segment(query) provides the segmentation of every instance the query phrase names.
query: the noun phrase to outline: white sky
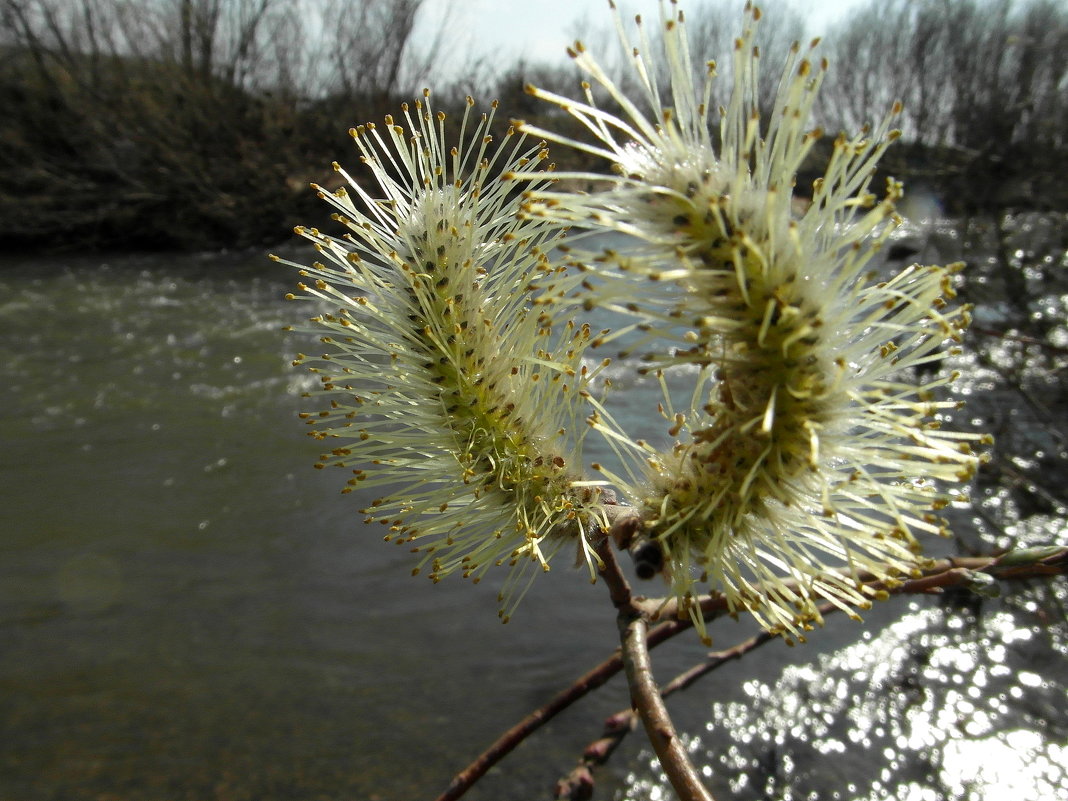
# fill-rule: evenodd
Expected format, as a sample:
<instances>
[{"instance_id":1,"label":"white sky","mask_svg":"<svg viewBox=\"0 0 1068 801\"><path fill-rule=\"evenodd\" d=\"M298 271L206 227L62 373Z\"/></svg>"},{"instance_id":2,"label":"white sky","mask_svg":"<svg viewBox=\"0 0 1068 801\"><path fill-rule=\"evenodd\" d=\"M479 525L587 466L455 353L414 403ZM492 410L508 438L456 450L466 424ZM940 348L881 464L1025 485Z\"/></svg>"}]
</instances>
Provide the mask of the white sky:
<instances>
[{"instance_id":1,"label":"white sky","mask_svg":"<svg viewBox=\"0 0 1068 801\"><path fill-rule=\"evenodd\" d=\"M477 55L500 58L512 64L521 57L530 62L559 62L566 59L565 48L573 41L575 24L584 19L590 27L609 28L612 24L607 0L429 0L429 11L436 16L444 8L449 7L459 30L455 46L465 49L471 48ZM849 8L862 4L867 0L786 0L809 21L808 32L810 36L821 35ZM617 0L617 4L630 16L639 12L653 20L658 16L658 0ZM680 6L685 10L698 4L695 0L680 0ZM739 20L743 0L737 0Z\"/></svg>"}]
</instances>

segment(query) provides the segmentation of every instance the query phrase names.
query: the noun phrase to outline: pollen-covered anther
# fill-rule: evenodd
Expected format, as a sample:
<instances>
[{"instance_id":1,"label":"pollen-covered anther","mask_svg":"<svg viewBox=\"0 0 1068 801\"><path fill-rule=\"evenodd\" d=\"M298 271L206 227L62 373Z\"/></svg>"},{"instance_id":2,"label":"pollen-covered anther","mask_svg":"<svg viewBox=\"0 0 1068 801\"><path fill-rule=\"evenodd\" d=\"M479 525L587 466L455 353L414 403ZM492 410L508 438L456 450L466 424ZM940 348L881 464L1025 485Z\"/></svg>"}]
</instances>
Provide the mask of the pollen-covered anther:
<instances>
[{"instance_id":1,"label":"pollen-covered anther","mask_svg":"<svg viewBox=\"0 0 1068 801\"><path fill-rule=\"evenodd\" d=\"M693 565L700 565L711 588L725 593L729 610L750 609L767 629L797 641L820 620L813 596L827 596L842 608L866 606L862 592L825 577L824 552L879 574L916 564L914 537L900 525L885 533L877 521L891 519L938 529L943 524L922 518L928 476L949 480L973 472L979 459L937 420L923 420L945 406L918 409L916 403L933 403L933 392L897 374L936 360L938 343L958 338L968 312L950 310L954 289L945 271L913 267L877 282L867 265L900 219L892 208L902 193L900 181L888 180L882 201L868 188L878 158L899 133L890 127L897 105L879 125L836 138L826 173L811 184L811 203L791 203L799 166L822 133L807 121L827 61L792 47L770 116L762 117L751 81L758 71L755 35L760 14L751 5L734 53L734 82L723 110L711 109L713 64L694 69L680 11L664 3L663 49L653 42L639 52L624 41L640 97L632 98L582 49L571 51L588 78L579 101L537 91L597 137L594 149L563 134L530 128L547 139L605 156L612 173L578 176L607 188L600 196L532 191L525 202L545 217L583 228L613 230L639 240L625 255L606 251L577 260L583 267L566 295L588 310L604 308L632 315L638 344L623 347L621 357L643 353L639 374L656 376L666 396L660 413L671 422L664 451L618 436L641 478L623 487L638 503L648 531L669 546L672 589L680 608L706 637L694 594ZM607 417L594 410L586 419L594 431L611 431ZM611 99L612 110L596 107L591 84L597 83ZM663 76L671 84L654 90L650 75Z\"/></svg>"},{"instance_id":2,"label":"pollen-covered anther","mask_svg":"<svg viewBox=\"0 0 1068 801\"><path fill-rule=\"evenodd\" d=\"M444 114L433 110L428 94L377 129L372 123L351 131L363 162L379 185L373 193L335 165L349 186L321 194L348 232L338 240L309 227L297 229L317 247L321 259L306 269L299 290L341 306L310 321L331 350L318 358L331 364L330 374L320 373L320 392L331 392L330 411L301 414L306 424L322 421L325 427L308 434L338 444L316 467L359 465L346 480L345 492L361 484L387 484L397 489L371 503L381 512L367 517L389 527L391 541L409 543L434 582L455 571L478 582L486 565L515 562L502 597L502 619L510 618L531 562L546 570L551 556L590 528L597 500L576 484L568 465L582 463L576 445L566 439L588 396L589 374L578 370L589 335L555 337L550 319L539 320L525 310L542 291L534 280L558 269L548 261L560 238L560 225L545 219L517 220L522 193L497 190L507 182L526 182L526 192L547 186L546 177L529 178L520 171L546 158L544 142L525 143L513 130L506 150L490 135L496 103L486 116L467 111L457 130L466 131L463 141L448 145Z\"/></svg>"}]
</instances>

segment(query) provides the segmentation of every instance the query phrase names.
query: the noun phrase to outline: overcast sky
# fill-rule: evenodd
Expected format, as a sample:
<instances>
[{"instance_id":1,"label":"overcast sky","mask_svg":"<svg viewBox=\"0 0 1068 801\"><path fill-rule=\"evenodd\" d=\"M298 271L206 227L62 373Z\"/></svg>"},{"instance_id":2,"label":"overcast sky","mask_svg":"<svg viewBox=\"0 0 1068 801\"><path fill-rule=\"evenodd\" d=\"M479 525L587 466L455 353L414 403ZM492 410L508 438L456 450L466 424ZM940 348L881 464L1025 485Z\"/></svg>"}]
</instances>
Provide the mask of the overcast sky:
<instances>
[{"instance_id":1,"label":"overcast sky","mask_svg":"<svg viewBox=\"0 0 1068 801\"><path fill-rule=\"evenodd\" d=\"M450 7L459 29L455 47L474 50L477 54L497 58L513 63L521 57L530 62L565 60L565 48L573 41L576 25L583 22L583 27L612 25L607 0L448 0L429 0L429 12L436 16L443 8ZM821 35L845 10L860 4L866 0L786 0L809 21L809 36ZM651 19L657 19L658 5L657 0L617 0L617 4L630 15L641 13ZM694 0L680 0L682 10L699 4ZM740 15L744 0L733 0Z\"/></svg>"}]
</instances>

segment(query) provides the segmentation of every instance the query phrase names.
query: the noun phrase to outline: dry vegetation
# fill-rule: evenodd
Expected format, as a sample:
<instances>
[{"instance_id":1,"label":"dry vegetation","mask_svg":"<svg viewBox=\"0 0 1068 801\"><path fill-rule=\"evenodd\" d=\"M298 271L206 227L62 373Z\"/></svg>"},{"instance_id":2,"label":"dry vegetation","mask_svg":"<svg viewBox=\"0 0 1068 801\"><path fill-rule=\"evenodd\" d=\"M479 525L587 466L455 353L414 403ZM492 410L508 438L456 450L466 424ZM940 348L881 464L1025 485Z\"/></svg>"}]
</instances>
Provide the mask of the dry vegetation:
<instances>
[{"instance_id":1,"label":"dry vegetation","mask_svg":"<svg viewBox=\"0 0 1068 801\"><path fill-rule=\"evenodd\" d=\"M293 224L317 217L319 209L306 183L330 178L329 162L351 152L344 131L357 122L380 118L428 83L438 86L438 107L457 106L465 92L501 98L503 120L546 113L521 92L525 80L571 92L576 78L568 66L505 62L461 65L452 85L442 86L433 66L448 53L445 27L428 18L424 0L0 0L0 241L9 246L68 248L217 248L279 241ZM828 35L825 50L835 67L825 87L821 116L827 131L857 127L898 97L905 99L904 142L888 160L892 172L943 197L950 211L995 211L1004 207L1068 207L1068 191L1063 184L1068 152L1068 11L1058 0L872 0ZM711 55L729 53L736 17L732 4L692 2L689 22L693 36ZM805 37L800 15L770 8L763 34L768 67L761 93L770 97L777 63L789 40ZM592 31L587 38L596 44L606 36Z\"/></svg>"}]
</instances>

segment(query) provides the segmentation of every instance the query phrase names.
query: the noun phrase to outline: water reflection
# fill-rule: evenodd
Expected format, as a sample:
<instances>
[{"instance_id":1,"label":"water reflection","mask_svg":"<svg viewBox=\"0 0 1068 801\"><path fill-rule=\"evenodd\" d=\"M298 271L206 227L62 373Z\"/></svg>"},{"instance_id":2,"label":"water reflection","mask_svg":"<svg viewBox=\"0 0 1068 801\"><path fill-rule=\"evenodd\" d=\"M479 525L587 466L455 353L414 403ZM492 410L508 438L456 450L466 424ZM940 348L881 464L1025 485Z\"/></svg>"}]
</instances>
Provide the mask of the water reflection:
<instances>
[{"instance_id":1,"label":"water reflection","mask_svg":"<svg viewBox=\"0 0 1068 801\"><path fill-rule=\"evenodd\" d=\"M0 798L26 801L49 799L284 799L433 797L492 734L537 705L613 646L610 608L598 589L562 571L531 594L528 614L505 628L496 618L495 583L431 582L410 578L411 556L361 526L357 501L339 495L340 482L311 468L320 450L297 420L301 392L316 382L289 364L300 346L280 333L302 311L281 299L295 278L256 254L245 267L233 257L130 257L102 266L89 258L0 265L0 741ZM565 740L556 748L536 782L541 787L574 750Z\"/></svg>"},{"instance_id":2,"label":"water reflection","mask_svg":"<svg viewBox=\"0 0 1068 801\"><path fill-rule=\"evenodd\" d=\"M10 265L0 275L0 512L4 517L0 538L0 799L278 799L431 797L498 733L614 648L613 613L602 592L560 569L536 583L513 625L496 622L496 583L430 582L409 578L410 555L360 527L357 501L339 495L335 477L310 468L318 452L294 417L312 377L288 367L298 343L285 341L278 330L301 312L280 300L293 276L265 275L259 255L245 268L218 257L130 259L104 270L92 260ZM804 649L768 648L715 675L714 710L701 683L675 704L691 733L716 720L693 744L714 782L744 798L1002 798L994 789L1007 782L1030 801L1067 784L1064 679L1068 665L1064 581L1014 589L996 602L965 595L920 601L900 620L903 602L884 604L868 615L870 629L832 618ZM933 225L941 258L968 257L960 293L979 304L973 354L955 358L972 397L948 425L996 430L994 461L981 475L973 503L952 509L956 542L928 543L932 555L1064 540L1068 478L1068 353L1068 256L1063 215L992 226ZM470 796L475 799L546 798L606 716L627 701L618 682L540 735ZM635 800L671 797L647 759L620 754L598 784ZM645 427L660 390L619 361L613 410L626 426ZM657 677L665 680L702 656L695 641L656 651ZM713 632L724 643L742 628Z\"/></svg>"},{"instance_id":3,"label":"water reflection","mask_svg":"<svg viewBox=\"0 0 1068 801\"><path fill-rule=\"evenodd\" d=\"M1061 799L1068 790L1068 689L1068 586L1063 579L1004 588L1003 598L991 602L962 592L910 604L908 614L879 632L866 631L861 642L744 685L744 699L712 704L706 733L692 739L695 763L704 765L714 791L738 799ZM968 406L949 424L995 431L993 463L981 472L972 501L950 510L958 552L969 553L1068 541L1068 349L1068 250L1065 245L1068 218L1063 215L1022 215L998 221L972 221L964 226L960 243L940 235L941 259L967 259L959 290L964 300L978 304L968 348L945 368L960 371ZM633 801L673 797L656 761L646 753L644 767L629 774L623 798Z\"/></svg>"},{"instance_id":4,"label":"water reflection","mask_svg":"<svg viewBox=\"0 0 1068 801\"><path fill-rule=\"evenodd\" d=\"M913 798L1004 799L1055 799L1068 787L1067 728L1062 713L1068 698L1063 679L1066 652L1062 636L1054 637L1039 615L1003 607L980 615L952 605L937 609L916 601L903 619L877 634L865 633L862 642L808 664L786 668L777 682L748 681L744 686L746 701L714 704L707 732L691 741L697 763L708 765L715 781L737 799L794 798L906 799ZM654 759L647 770L632 774L624 799L656 799L668 791Z\"/></svg>"}]
</instances>

